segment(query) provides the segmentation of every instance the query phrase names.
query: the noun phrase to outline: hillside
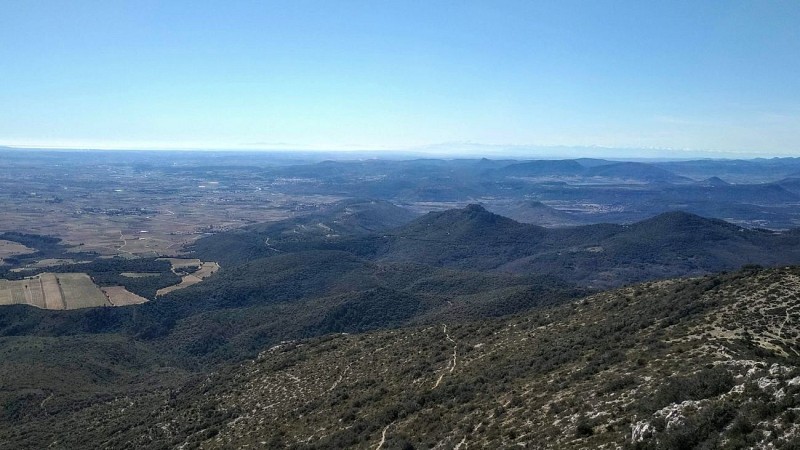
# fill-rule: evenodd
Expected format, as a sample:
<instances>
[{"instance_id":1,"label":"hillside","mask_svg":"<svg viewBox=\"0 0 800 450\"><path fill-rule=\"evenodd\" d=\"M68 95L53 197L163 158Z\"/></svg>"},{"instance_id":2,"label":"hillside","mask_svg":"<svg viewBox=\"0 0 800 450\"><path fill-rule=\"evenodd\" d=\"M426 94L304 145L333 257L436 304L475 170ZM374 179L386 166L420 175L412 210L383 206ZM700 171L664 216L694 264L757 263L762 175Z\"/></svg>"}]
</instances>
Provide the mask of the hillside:
<instances>
[{"instance_id":1,"label":"hillside","mask_svg":"<svg viewBox=\"0 0 800 450\"><path fill-rule=\"evenodd\" d=\"M286 252L285 246L292 246L293 251L309 248L315 243L381 232L401 226L416 218L417 214L386 201L350 199L335 203L290 219L253 225L229 232L217 234L197 241L190 249L196 253L216 258L225 268L250 260Z\"/></svg>"},{"instance_id":2,"label":"hillside","mask_svg":"<svg viewBox=\"0 0 800 450\"><path fill-rule=\"evenodd\" d=\"M39 414L0 429L1 442L19 447L72 446L147 447L182 446L205 448L259 446L297 448L501 448L510 446L557 448L736 448L751 447L796 448L800 441L796 412L800 404L800 348L796 347L800 326L800 268L752 269L728 275L647 283L591 296L574 303L542 309L511 318L460 323L446 321L421 327L287 342L264 349L256 359L192 380L179 389L133 393L94 404L69 414Z\"/></svg>"},{"instance_id":3,"label":"hillside","mask_svg":"<svg viewBox=\"0 0 800 450\"><path fill-rule=\"evenodd\" d=\"M599 177L620 180L634 180L642 182L657 183L678 183L690 181L688 179L677 175L667 170L648 164L636 162L621 162L613 164L603 165L588 168L584 174L585 177Z\"/></svg>"},{"instance_id":4,"label":"hillside","mask_svg":"<svg viewBox=\"0 0 800 450\"><path fill-rule=\"evenodd\" d=\"M799 176L784 179L777 182L778 185L787 190L796 194L800 195L800 174L795 174Z\"/></svg>"},{"instance_id":5,"label":"hillside","mask_svg":"<svg viewBox=\"0 0 800 450\"><path fill-rule=\"evenodd\" d=\"M561 211L538 201L522 201L512 203L494 204L485 206L489 211L512 219L518 222L531 224L546 227L556 227L573 226L581 224L581 219L567 212Z\"/></svg>"},{"instance_id":6,"label":"hillside","mask_svg":"<svg viewBox=\"0 0 800 450\"><path fill-rule=\"evenodd\" d=\"M293 221L293 227L255 226L251 229L262 231L280 229L283 234L292 234L294 239L301 240L307 240L319 236L335 236L345 234L359 234L382 231L402 226L418 216L413 212L387 201L358 199L347 199L323 207L316 211L304 214ZM284 224L290 222L280 222Z\"/></svg>"},{"instance_id":7,"label":"hillside","mask_svg":"<svg viewBox=\"0 0 800 450\"><path fill-rule=\"evenodd\" d=\"M585 294L586 290L554 278L540 275L521 275L454 270L407 263L377 263L363 260L342 251L311 250L258 259L226 269L203 282L135 307L92 309L67 313L17 307L0 307L0 336L19 338L31 336L46 338L87 334L103 341L110 336L118 336L159 348L165 356L181 367L201 367L209 363L252 357L261 347L282 341L338 332L356 332L436 321L445 316L459 320L506 315L549 304L564 302Z\"/></svg>"},{"instance_id":8,"label":"hillside","mask_svg":"<svg viewBox=\"0 0 800 450\"><path fill-rule=\"evenodd\" d=\"M606 235L587 238L585 231L598 227L594 225L553 233L552 240L558 245L549 252L511 262L502 268L516 272L543 271L562 278L595 286L614 286L622 283L689 275L697 275L735 269L746 264L778 265L800 262L800 242L795 234L746 229L718 219L709 219L683 212L670 212L631 225L619 227Z\"/></svg>"},{"instance_id":9,"label":"hillside","mask_svg":"<svg viewBox=\"0 0 800 450\"><path fill-rule=\"evenodd\" d=\"M702 186L715 187L726 187L731 185L729 183L717 176L714 176L709 178L698 183L698 184Z\"/></svg>"},{"instance_id":10,"label":"hillside","mask_svg":"<svg viewBox=\"0 0 800 450\"><path fill-rule=\"evenodd\" d=\"M630 182L662 184L660 183L682 183L691 181L687 178L676 175L668 170L649 164L637 162L616 162L597 160L584 159L582 160L540 160L517 163L489 172L495 177L516 177L534 179L564 179L589 183Z\"/></svg>"},{"instance_id":11,"label":"hillside","mask_svg":"<svg viewBox=\"0 0 800 450\"><path fill-rule=\"evenodd\" d=\"M654 166L660 167L680 175L696 179L704 179L714 176L718 176L725 180L737 183L746 183L775 181L788 176L800 169L800 158L774 158L768 159L760 158L749 160L736 160L714 159L687 161L655 162Z\"/></svg>"},{"instance_id":12,"label":"hillside","mask_svg":"<svg viewBox=\"0 0 800 450\"><path fill-rule=\"evenodd\" d=\"M583 173L587 169L576 160L538 160L511 164L495 171L496 175L509 176L525 177L542 176L577 176Z\"/></svg>"},{"instance_id":13,"label":"hillside","mask_svg":"<svg viewBox=\"0 0 800 450\"><path fill-rule=\"evenodd\" d=\"M476 270L489 270L522 274L534 273L551 275L567 281L595 287L606 287L647 280L736 269L745 264L762 264L767 265L800 263L800 240L796 234L747 229L716 219L708 219L682 212L665 213L650 219L626 226L603 224L551 229L520 223L489 212L475 204L464 209L427 214L405 226L368 241L360 240L348 246L363 249L362 257L385 261L413 261L431 265Z\"/></svg>"},{"instance_id":14,"label":"hillside","mask_svg":"<svg viewBox=\"0 0 800 450\"><path fill-rule=\"evenodd\" d=\"M665 214L631 225L598 225L551 229L516 222L475 205L464 209L430 213L394 230L296 242L290 238L268 245L259 231L220 233L204 240L233 261L207 280L135 307L93 309L71 312L51 312L11 306L0 308L0 335L14 338L89 335L102 341L112 335L154 346L179 367L188 368L251 357L262 347L286 340L340 332L356 332L429 323L444 319L471 320L513 314L567 301L597 289L640 281L733 270L746 264L774 265L800 262L800 231L780 233L745 229L729 223L678 212ZM170 282L164 277L125 278L119 272L149 272L167 263L160 261L101 259L102 263L81 265L97 282L122 283L137 292L155 292L153 283ZM289 230L293 221L271 225ZM74 266L62 266L59 270L74 271Z\"/></svg>"},{"instance_id":15,"label":"hillside","mask_svg":"<svg viewBox=\"0 0 800 450\"><path fill-rule=\"evenodd\" d=\"M800 263L800 237L795 233L746 228L716 219L710 219L679 211L668 212L630 225L600 224L553 228L518 222L488 211L481 205L470 205L464 208L428 213L401 226L370 233L360 228L348 231L342 227L335 234L306 224L307 218L293 219L266 225L255 225L243 230L213 235L199 240L192 249L203 260L219 260L225 268L251 260L305 251L343 251L364 260L385 263L411 263L460 270L506 272L518 274L544 274L592 288L607 288L647 280L734 270L745 264L775 265Z\"/></svg>"},{"instance_id":16,"label":"hillside","mask_svg":"<svg viewBox=\"0 0 800 450\"><path fill-rule=\"evenodd\" d=\"M740 204L775 205L784 205L796 202L800 199L798 195L778 184L745 184L737 185L716 183L711 185L699 185L669 186L663 190L662 198L677 202L709 202L713 203L724 202L735 202Z\"/></svg>"}]
</instances>

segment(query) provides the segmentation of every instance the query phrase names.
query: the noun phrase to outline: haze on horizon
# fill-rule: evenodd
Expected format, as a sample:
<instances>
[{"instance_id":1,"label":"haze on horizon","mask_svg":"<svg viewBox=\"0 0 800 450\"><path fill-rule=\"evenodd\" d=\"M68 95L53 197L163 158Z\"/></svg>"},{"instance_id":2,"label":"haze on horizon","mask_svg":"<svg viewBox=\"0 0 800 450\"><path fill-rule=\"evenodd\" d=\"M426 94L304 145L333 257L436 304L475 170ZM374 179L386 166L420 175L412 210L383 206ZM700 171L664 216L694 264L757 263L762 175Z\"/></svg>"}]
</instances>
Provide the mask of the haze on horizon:
<instances>
[{"instance_id":1,"label":"haze on horizon","mask_svg":"<svg viewBox=\"0 0 800 450\"><path fill-rule=\"evenodd\" d=\"M632 1L560 2L496 1L379 2L363 1L275 1L271 2L155 1L107 2L76 1L5 2L0 9L0 145L27 147L186 149L400 150L436 154L529 154L563 152L564 156L583 156L702 157L800 156L800 3L775 1L643 2Z\"/></svg>"}]
</instances>

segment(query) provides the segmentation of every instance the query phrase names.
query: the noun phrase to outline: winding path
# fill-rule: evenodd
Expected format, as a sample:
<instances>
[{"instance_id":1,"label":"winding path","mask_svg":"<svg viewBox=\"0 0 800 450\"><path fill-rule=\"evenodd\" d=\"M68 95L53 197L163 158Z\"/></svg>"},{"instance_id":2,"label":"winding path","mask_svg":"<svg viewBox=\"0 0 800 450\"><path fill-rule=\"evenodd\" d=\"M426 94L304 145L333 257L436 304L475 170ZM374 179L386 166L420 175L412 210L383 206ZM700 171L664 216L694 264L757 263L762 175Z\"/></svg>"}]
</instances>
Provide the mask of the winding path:
<instances>
[{"instance_id":1,"label":"winding path","mask_svg":"<svg viewBox=\"0 0 800 450\"><path fill-rule=\"evenodd\" d=\"M778 337L784 341L789 349L793 351L797 356L800 356L800 352L797 351L793 346L788 343L793 342L793 338L789 336L784 336L783 331L785 325L789 322L791 318L790 314L791 306L787 306L785 312L785 316L784 320L779 327L777 333Z\"/></svg>"},{"instance_id":2,"label":"winding path","mask_svg":"<svg viewBox=\"0 0 800 450\"><path fill-rule=\"evenodd\" d=\"M375 450L380 450L382 447L384 445L387 431L394 423L395 422L392 422L385 427L382 432L382 436Z\"/></svg>"},{"instance_id":3,"label":"winding path","mask_svg":"<svg viewBox=\"0 0 800 450\"><path fill-rule=\"evenodd\" d=\"M443 370L433 387L431 388L432 390L438 387L446 373L453 373L457 363L457 345L456 341L451 338L448 333L446 323L443 327L443 332L445 335L446 339L454 344L452 360L448 361L448 364Z\"/></svg>"},{"instance_id":4,"label":"winding path","mask_svg":"<svg viewBox=\"0 0 800 450\"><path fill-rule=\"evenodd\" d=\"M350 365L349 365L345 367L345 368L338 378L328 390L329 392L333 390L335 388L343 381L344 377L350 369Z\"/></svg>"}]
</instances>

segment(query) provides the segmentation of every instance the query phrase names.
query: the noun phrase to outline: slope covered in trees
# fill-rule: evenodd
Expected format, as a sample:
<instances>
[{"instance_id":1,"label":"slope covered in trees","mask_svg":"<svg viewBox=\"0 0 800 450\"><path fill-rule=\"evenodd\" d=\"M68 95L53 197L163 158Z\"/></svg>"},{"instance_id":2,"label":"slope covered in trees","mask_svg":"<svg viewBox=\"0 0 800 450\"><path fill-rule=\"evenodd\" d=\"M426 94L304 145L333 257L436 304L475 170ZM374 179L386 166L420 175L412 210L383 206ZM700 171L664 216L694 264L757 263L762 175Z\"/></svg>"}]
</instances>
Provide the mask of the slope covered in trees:
<instances>
[{"instance_id":1,"label":"slope covered in trees","mask_svg":"<svg viewBox=\"0 0 800 450\"><path fill-rule=\"evenodd\" d=\"M794 448L800 443L795 411L800 405L800 352L796 338L800 332L800 271L796 268L764 270L748 269L734 274L647 283L599 294L569 304L551 306L509 318L456 323L445 319L428 325L356 335L342 334L308 340L285 342L262 350L258 357L243 364L225 367L171 390L132 392L123 398L109 398L73 411L45 413L33 406L0 430L4 442L44 446L52 444L67 446L91 443L112 446L145 446L335 448L393 448L476 447L495 448L530 445L551 448L736 448L755 447ZM76 433L78 425L93 423L87 432Z\"/></svg>"},{"instance_id":2,"label":"slope covered in trees","mask_svg":"<svg viewBox=\"0 0 800 450\"><path fill-rule=\"evenodd\" d=\"M238 255L252 254L269 255L315 249L345 251L366 260L389 262L411 262L463 270L509 272L519 274L547 274L566 281L592 287L607 287L645 280L732 270L746 264L770 265L800 263L800 237L793 231L781 232L745 228L716 219L709 219L680 211L667 213L629 225L600 224L551 229L520 223L485 210L481 205L471 205L466 208L429 213L399 228L358 236L338 236L300 242L278 240L267 249L261 240L270 234L266 232L249 239ZM201 258L210 258L203 249L213 246L216 241L225 242L228 248L235 248L236 235L221 234L201 240L196 249Z\"/></svg>"}]
</instances>

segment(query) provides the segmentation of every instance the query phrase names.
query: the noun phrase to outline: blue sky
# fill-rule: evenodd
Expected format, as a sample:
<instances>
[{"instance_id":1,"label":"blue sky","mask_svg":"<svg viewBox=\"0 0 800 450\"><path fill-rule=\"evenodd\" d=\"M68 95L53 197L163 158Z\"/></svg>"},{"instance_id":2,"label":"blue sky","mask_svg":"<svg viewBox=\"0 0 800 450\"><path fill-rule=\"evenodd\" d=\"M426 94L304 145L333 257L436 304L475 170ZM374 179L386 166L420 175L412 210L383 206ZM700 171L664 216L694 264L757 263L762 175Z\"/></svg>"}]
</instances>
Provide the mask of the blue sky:
<instances>
[{"instance_id":1,"label":"blue sky","mask_svg":"<svg viewBox=\"0 0 800 450\"><path fill-rule=\"evenodd\" d=\"M597 156L612 156L615 148L646 149L641 156L700 155L800 155L800 1L481 1L131 1L58 1L8 0L0 3L0 145L117 148L411 149L522 149L558 146L595 147Z\"/></svg>"}]
</instances>

